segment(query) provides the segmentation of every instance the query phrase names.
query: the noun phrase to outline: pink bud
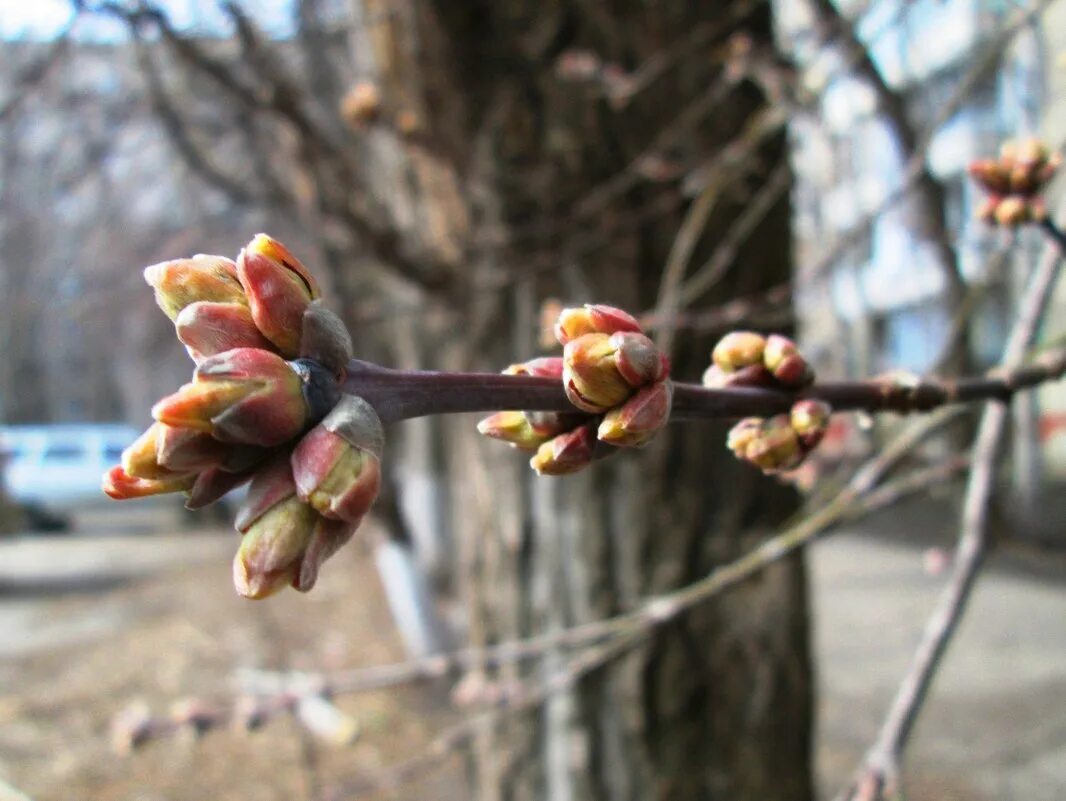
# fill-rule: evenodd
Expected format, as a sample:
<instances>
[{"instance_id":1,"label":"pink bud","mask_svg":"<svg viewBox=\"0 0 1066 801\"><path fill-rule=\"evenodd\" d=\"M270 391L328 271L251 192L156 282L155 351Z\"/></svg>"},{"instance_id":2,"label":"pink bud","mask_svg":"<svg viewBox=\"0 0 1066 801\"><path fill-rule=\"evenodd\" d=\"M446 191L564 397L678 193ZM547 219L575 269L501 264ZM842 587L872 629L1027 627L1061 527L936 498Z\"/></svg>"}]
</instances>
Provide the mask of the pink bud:
<instances>
[{"instance_id":1,"label":"pink bud","mask_svg":"<svg viewBox=\"0 0 1066 801\"><path fill-rule=\"evenodd\" d=\"M539 475L562 475L572 473L584 468L592 461L596 442L594 425L583 425L569 432L559 435L542 445L530 461L531 466Z\"/></svg>"},{"instance_id":2,"label":"pink bud","mask_svg":"<svg viewBox=\"0 0 1066 801\"><path fill-rule=\"evenodd\" d=\"M102 482L102 491L113 499L122 500L146 497L161 494L180 492L188 490L192 485L195 479L194 475L177 475L173 477L157 479L144 479L131 476L120 466L112 467L104 476Z\"/></svg>"},{"instance_id":3,"label":"pink bud","mask_svg":"<svg viewBox=\"0 0 1066 801\"><path fill-rule=\"evenodd\" d=\"M193 382L182 386L178 392L159 401L152 409L153 418L167 425L204 432L224 442L253 444L268 447L281 444L297 436L304 427L310 412L304 398L302 381L290 364L274 353L260 349L240 348L207 358L196 369Z\"/></svg>"},{"instance_id":4,"label":"pink bud","mask_svg":"<svg viewBox=\"0 0 1066 801\"><path fill-rule=\"evenodd\" d=\"M554 434L543 434L537 431L523 412L519 411L502 411L494 414L479 421L477 428L482 435L495 439L501 440L523 450L534 451Z\"/></svg>"},{"instance_id":5,"label":"pink bud","mask_svg":"<svg viewBox=\"0 0 1066 801\"><path fill-rule=\"evenodd\" d=\"M541 357L521 363L511 365L501 372L507 375L520 375L558 379L562 377L564 366L562 357Z\"/></svg>"},{"instance_id":6,"label":"pink bud","mask_svg":"<svg viewBox=\"0 0 1066 801\"><path fill-rule=\"evenodd\" d=\"M791 388L801 387L813 381L813 373L808 364L801 354L797 345L790 339L780 335L772 334L766 340L763 356L763 361L766 368L781 385Z\"/></svg>"},{"instance_id":7,"label":"pink bud","mask_svg":"<svg viewBox=\"0 0 1066 801\"><path fill-rule=\"evenodd\" d=\"M620 332L612 335L609 341L617 350L616 363L617 369L630 387L638 388L663 379L669 372L669 362L650 339L642 334L629 332Z\"/></svg>"},{"instance_id":8,"label":"pink bud","mask_svg":"<svg viewBox=\"0 0 1066 801\"><path fill-rule=\"evenodd\" d=\"M766 343L765 338L755 332L737 331L725 335L717 344L713 350L712 355L713 362L725 373L733 373L745 367L762 363L763 353Z\"/></svg>"},{"instance_id":9,"label":"pink bud","mask_svg":"<svg viewBox=\"0 0 1066 801\"><path fill-rule=\"evenodd\" d=\"M602 412L625 401L632 394L633 388L618 370L617 349L610 336L602 333L588 333L569 341L564 349L564 363L563 382L568 397L573 404L582 410L594 413Z\"/></svg>"},{"instance_id":10,"label":"pink bud","mask_svg":"<svg viewBox=\"0 0 1066 801\"><path fill-rule=\"evenodd\" d=\"M640 333L641 329L638 321L625 311L611 306L586 304L583 308L567 308L561 312L555 327L556 337L560 344L564 345L581 336L592 333L606 334L608 335L624 331Z\"/></svg>"},{"instance_id":11,"label":"pink bud","mask_svg":"<svg viewBox=\"0 0 1066 801\"><path fill-rule=\"evenodd\" d=\"M178 338L187 348L192 358L198 363L211 356L237 348L258 348L273 351L271 343L260 333L252 319L250 310L246 304L199 301L186 306L178 315L175 322Z\"/></svg>"},{"instance_id":12,"label":"pink bud","mask_svg":"<svg viewBox=\"0 0 1066 801\"><path fill-rule=\"evenodd\" d=\"M193 302L204 301L248 305L244 290L237 276L236 265L229 259L223 257L199 254L191 258L168 261L147 267L144 271L145 280L154 289L157 303L171 320L175 320L181 311Z\"/></svg>"},{"instance_id":13,"label":"pink bud","mask_svg":"<svg viewBox=\"0 0 1066 801\"><path fill-rule=\"evenodd\" d=\"M267 597L298 579L303 557L310 543L319 517L315 511L296 497L296 490L288 460L283 454L261 470L254 479L247 498L237 517L236 527L244 535L233 565L234 584L239 594L255 599Z\"/></svg>"},{"instance_id":14,"label":"pink bud","mask_svg":"<svg viewBox=\"0 0 1066 801\"><path fill-rule=\"evenodd\" d=\"M795 403L790 410L790 422L793 429L799 437L805 449L809 451L818 445L826 433L831 415L831 407L825 402L813 399L803 399Z\"/></svg>"},{"instance_id":15,"label":"pink bud","mask_svg":"<svg viewBox=\"0 0 1066 801\"><path fill-rule=\"evenodd\" d=\"M301 439L293 452L291 461L298 497L326 518L357 523L365 515L376 498L380 484L380 460L384 439L381 423L372 407L360 398L346 395L338 403L332 412Z\"/></svg>"},{"instance_id":16,"label":"pink bud","mask_svg":"<svg viewBox=\"0 0 1066 801\"><path fill-rule=\"evenodd\" d=\"M275 345L284 356L292 358L299 354L304 312L310 303L320 296L319 288L306 267L279 242L264 234L258 234L240 253L237 263L237 272L248 298L252 317L262 334Z\"/></svg>"},{"instance_id":17,"label":"pink bud","mask_svg":"<svg viewBox=\"0 0 1066 801\"><path fill-rule=\"evenodd\" d=\"M670 414L673 386L669 380L664 380L643 388L621 406L611 409L598 426L598 438L602 441L618 446L642 446L657 434L667 422Z\"/></svg>"}]
</instances>

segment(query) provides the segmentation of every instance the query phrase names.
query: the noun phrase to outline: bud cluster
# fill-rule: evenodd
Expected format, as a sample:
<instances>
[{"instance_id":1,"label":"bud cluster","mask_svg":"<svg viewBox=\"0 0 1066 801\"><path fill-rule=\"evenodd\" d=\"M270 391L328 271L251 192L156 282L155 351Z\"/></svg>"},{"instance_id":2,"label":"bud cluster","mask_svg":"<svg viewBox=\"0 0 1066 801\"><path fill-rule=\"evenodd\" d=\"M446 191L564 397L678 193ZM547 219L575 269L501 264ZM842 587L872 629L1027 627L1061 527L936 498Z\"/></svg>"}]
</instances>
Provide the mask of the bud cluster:
<instances>
[{"instance_id":1,"label":"bud cluster","mask_svg":"<svg viewBox=\"0 0 1066 801\"><path fill-rule=\"evenodd\" d=\"M829 405L819 400L803 399L795 403L788 414L777 415L768 419L753 417L743 419L730 430L727 440L727 446L739 459L749 462L768 474L772 474L796 469L823 438L827 428L831 412Z\"/></svg>"},{"instance_id":2,"label":"bud cluster","mask_svg":"<svg viewBox=\"0 0 1066 801\"><path fill-rule=\"evenodd\" d=\"M204 507L251 480L250 494L236 521L243 538L233 569L237 590L246 597L263 598L289 584L305 592L314 584L320 564L351 536L377 495L384 434L374 409L365 401L342 393L340 384L351 353L351 340L341 320L321 304L319 287L307 269L280 242L260 233L241 252L236 262L222 257L199 255L147 267L146 279L196 365L192 380L153 406L154 423L123 452L121 463L103 476L103 492L118 500L185 491L189 509Z\"/></svg>"},{"instance_id":3,"label":"bud cluster","mask_svg":"<svg viewBox=\"0 0 1066 801\"><path fill-rule=\"evenodd\" d=\"M611 448L599 446L638 447L645 445L665 425L669 417L673 391L667 359L643 332L634 317L619 309L601 304L561 310L554 330L557 341L564 346L563 357L546 357L508 367L505 374L542 376L561 380L570 402L585 414L503 411L482 420L478 427L481 434L506 441L521 449L535 451L530 464L539 474L560 475L578 471L599 457L611 453Z\"/></svg>"},{"instance_id":4,"label":"bud cluster","mask_svg":"<svg viewBox=\"0 0 1066 801\"><path fill-rule=\"evenodd\" d=\"M1062 155L1052 151L1038 138L1018 141L1008 141L1003 144L998 159L978 159L970 164L969 173L988 196L975 213L984 222L1012 228L1030 222L1041 222L1047 219L1046 202L1040 194L1062 163Z\"/></svg>"},{"instance_id":5,"label":"bud cluster","mask_svg":"<svg viewBox=\"0 0 1066 801\"><path fill-rule=\"evenodd\" d=\"M703 373L702 384L709 388L747 386L778 387L788 389L798 389L812 382L814 378L813 371L800 352L795 342L784 336L773 334L765 337L757 333L745 331L735 331L724 336L712 350L712 365Z\"/></svg>"},{"instance_id":6,"label":"bud cluster","mask_svg":"<svg viewBox=\"0 0 1066 801\"><path fill-rule=\"evenodd\" d=\"M701 383L710 388L751 386L797 390L814 381L814 372L793 340L777 334L767 336L747 331L735 331L724 336L712 350L712 364L704 373ZM777 415L769 419L751 417L741 420L729 432L726 445L740 459L750 462L768 474L795 469L816 446L824 435L831 411L828 405L819 401L806 399L794 403L790 414Z\"/></svg>"}]
</instances>

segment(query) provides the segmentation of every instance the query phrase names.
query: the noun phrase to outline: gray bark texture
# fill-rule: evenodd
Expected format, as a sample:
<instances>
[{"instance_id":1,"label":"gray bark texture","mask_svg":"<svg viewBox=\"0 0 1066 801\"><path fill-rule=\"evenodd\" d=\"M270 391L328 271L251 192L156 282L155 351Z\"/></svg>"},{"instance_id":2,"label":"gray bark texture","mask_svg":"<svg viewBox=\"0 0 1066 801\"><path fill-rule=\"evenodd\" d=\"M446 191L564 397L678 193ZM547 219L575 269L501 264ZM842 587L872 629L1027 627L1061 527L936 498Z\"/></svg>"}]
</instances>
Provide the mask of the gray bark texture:
<instances>
[{"instance_id":1,"label":"gray bark texture","mask_svg":"<svg viewBox=\"0 0 1066 801\"><path fill-rule=\"evenodd\" d=\"M598 85L569 79L558 70L559 56L577 48L629 70L724 18L726 4L690 2L476 0L471 2L355 0L351 44L357 80L369 80L381 89L382 119L360 136L360 160L374 178L375 192L413 250L432 254L432 269L390 284L393 309L377 323L379 345L395 362L419 367L495 370L536 355L540 307L545 298L612 303L635 312L654 304L667 256L688 202L674 181L636 180L588 214L581 211L591 192L624 171L674 119L718 78L730 28L683 56L628 104L612 104ZM462 417L395 427L389 437L399 509L414 548L444 600L439 609L470 644L492 644L625 612L650 595L683 586L752 547L798 507L794 492L735 462L724 447L724 425L675 425L640 453L623 453L569 479L536 478L520 453L478 438L472 418ZM479 732L468 761L473 794L481 799L807 801L811 796L811 677L804 565L796 557L654 632L644 643L541 707ZM705 306L781 283L790 275L789 208L778 204L739 252L736 266L700 302ZM765 102L753 85L742 82L660 155L691 170L715 154ZM770 139L751 169L734 177L697 245L692 263L700 264L784 154L784 141ZM708 361L714 337L679 332L672 352L675 376L695 381ZM559 669L568 656L560 651L537 663L485 672L486 682L526 678ZM761 5L743 21L757 45L770 43L769 11ZM358 286L338 290L352 299Z\"/></svg>"}]
</instances>

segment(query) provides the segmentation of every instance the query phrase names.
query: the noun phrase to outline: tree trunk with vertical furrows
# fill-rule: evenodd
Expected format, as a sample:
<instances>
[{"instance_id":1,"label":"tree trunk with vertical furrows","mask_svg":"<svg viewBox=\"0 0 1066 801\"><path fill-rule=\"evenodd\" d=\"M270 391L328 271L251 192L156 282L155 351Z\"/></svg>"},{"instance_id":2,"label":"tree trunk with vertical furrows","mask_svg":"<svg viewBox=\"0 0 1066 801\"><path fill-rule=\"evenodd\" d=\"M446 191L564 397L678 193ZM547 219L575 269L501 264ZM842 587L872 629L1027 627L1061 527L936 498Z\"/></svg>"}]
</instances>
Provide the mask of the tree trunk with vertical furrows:
<instances>
[{"instance_id":1,"label":"tree trunk with vertical furrows","mask_svg":"<svg viewBox=\"0 0 1066 801\"><path fill-rule=\"evenodd\" d=\"M353 80L370 80L382 90L381 119L361 139L363 163L403 235L435 256L443 293L395 285L392 300L399 311L380 324L379 338L396 362L421 367L494 370L541 353L537 341L541 304L548 298L611 303L635 312L654 305L667 257L688 204L680 180L657 180L650 170L588 212L582 202L624 170L719 77L731 27L685 48L727 15L725 4L685 2L478 0L474 2L353 0ZM724 425L674 425L645 450L618 455L570 478L537 478L519 452L477 438L472 418L431 420L394 432L391 449L403 464L395 476L414 542L463 637L469 644L489 644L567 627L627 611L649 596L683 586L750 549L798 508L794 492L734 461L724 446ZM484 799L806 801L812 797L811 744L812 711L806 587L803 559L795 556L658 630L644 643L532 713L514 716L477 736L469 763L474 796ZM740 249L735 265L698 303L707 306L778 284L790 276L789 207L781 201ZM678 130L659 163L688 170L717 153L766 103L755 86L741 81L686 130ZM767 140L755 164L727 188L696 247L692 264L699 264L735 221L751 194L785 156L783 137ZM592 53L598 76L632 69L663 53L680 54L650 86L623 103L612 102L594 77L578 81L559 67L576 50ZM672 353L675 377L696 381L708 361L713 337L679 332ZM535 664L491 672L487 681L529 677L560 668L568 656L560 651ZM741 26L757 45L770 43L769 10L757 3Z\"/></svg>"}]
</instances>

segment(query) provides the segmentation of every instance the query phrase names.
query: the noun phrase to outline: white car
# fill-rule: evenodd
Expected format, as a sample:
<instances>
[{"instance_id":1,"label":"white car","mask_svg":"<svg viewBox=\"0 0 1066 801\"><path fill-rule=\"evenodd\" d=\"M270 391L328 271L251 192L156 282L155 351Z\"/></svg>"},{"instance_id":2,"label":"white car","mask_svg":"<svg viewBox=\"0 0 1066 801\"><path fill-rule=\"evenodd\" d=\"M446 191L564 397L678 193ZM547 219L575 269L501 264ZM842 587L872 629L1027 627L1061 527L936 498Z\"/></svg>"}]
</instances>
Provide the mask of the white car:
<instances>
[{"instance_id":1,"label":"white car","mask_svg":"<svg viewBox=\"0 0 1066 801\"><path fill-rule=\"evenodd\" d=\"M57 424L37 425L0 426L0 457L2 461L4 484L8 495L18 503L57 510L67 510L93 502L107 500L101 490L101 479L106 470L120 461L122 450L136 439L140 432L134 427L123 424Z\"/></svg>"}]
</instances>

